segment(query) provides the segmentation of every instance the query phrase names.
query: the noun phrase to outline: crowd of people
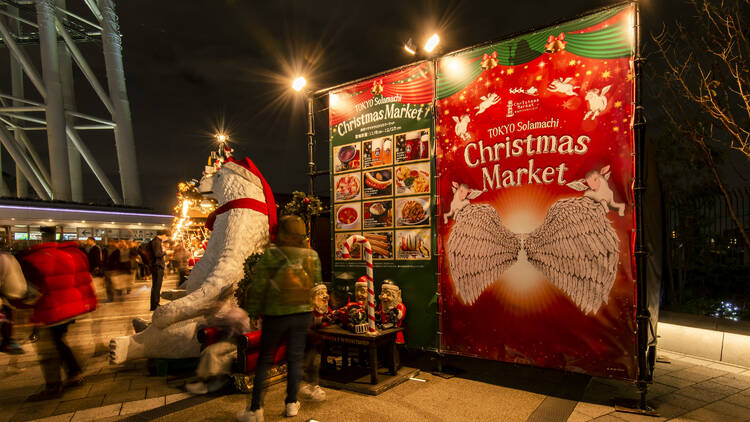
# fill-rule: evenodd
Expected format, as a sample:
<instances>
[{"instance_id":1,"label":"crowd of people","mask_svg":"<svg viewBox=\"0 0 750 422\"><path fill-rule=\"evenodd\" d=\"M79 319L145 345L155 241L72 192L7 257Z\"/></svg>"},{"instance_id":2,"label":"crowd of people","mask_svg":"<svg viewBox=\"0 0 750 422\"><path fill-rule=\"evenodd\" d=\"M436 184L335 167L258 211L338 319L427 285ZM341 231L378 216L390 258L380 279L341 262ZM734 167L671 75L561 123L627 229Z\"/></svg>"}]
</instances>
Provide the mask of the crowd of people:
<instances>
[{"instance_id":1,"label":"crowd of people","mask_svg":"<svg viewBox=\"0 0 750 422\"><path fill-rule=\"evenodd\" d=\"M129 293L135 280L152 276L151 311L159 306L161 284L165 270L179 274L181 284L187 278L191 254L180 244L170 244L168 231L160 231L150 242L111 239L101 245L92 237L79 244L75 242L55 242L55 229L42 231L43 241L17 254L16 265L0 265L0 276L3 311L1 321L3 338L2 351L8 353L23 353L23 349L12 338L12 308L25 301L32 309L30 320L36 327L35 332L39 339L35 345L46 382L44 390L33 396L32 401L61 397L64 388L84 383L82 366L64 339L71 323L81 316L96 309L97 303L93 280L98 277L103 278L108 302ZM257 264L244 306L244 318L260 318L262 322L261 340L253 392L246 411L238 417L244 421L262 421L263 382L270 367L276 349L282 341L286 341L288 366L286 408L287 417L296 415L300 406L298 394L312 400L325 400L325 392L317 385L316 344L310 337L314 322L313 299L326 291L321 279L321 266L317 253L309 247L305 224L297 217L286 216L280 220L275 243L269 246ZM0 260L14 256L3 252ZM13 289L13 281L24 289Z\"/></svg>"},{"instance_id":2,"label":"crowd of people","mask_svg":"<svg viewBox=\"0 0 750 422\"><path fill-rule=\"evenodd\" d=\"M129 294L136 280L152 278L151 311L158 306L162 280L165 270L179 274L181 282L187 277L189 254L180 243L170 244L168 231L159 231L152 241L141 242L125 239L110 239L100 244L92 236L79 243L75 241L57 242L55 227L43 227L41 243L34 244L16 253L0 252L0 297L2 304L0 311L0 352L11 354L24 354L24 350L14 336L14 316L20 308L30 310L29 322L35 325L29 339L35 346L46 382L45 389L31 399L45 399L59 397L66 386L79 385L83 382L81 366L65 340L69 325L82 315L97 308L94 278L102 278L107 302L113 302L115 298ZM62 368L68 376L62 381L60 375Z\"/></svg>"}]
</instances>

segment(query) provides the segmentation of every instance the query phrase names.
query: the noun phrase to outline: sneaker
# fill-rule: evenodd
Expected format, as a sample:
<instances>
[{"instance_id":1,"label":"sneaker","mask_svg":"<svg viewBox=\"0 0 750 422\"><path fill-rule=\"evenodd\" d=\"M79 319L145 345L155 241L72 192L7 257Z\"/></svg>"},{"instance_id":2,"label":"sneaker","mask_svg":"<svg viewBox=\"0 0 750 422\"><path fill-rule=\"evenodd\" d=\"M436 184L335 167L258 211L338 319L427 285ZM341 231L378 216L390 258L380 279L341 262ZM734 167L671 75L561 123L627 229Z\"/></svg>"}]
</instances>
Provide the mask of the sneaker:
<instances>
[{"instance_id":1,"label":"sneaker","mask_svg":"<svg viewBox=\"0 0 750 422\"><path fill-rule=\"evenodd\" d=\"M305 384L300 387L299 394L305 399L318 402L326 400L326 394L324 390L318 385L313 386L309 384Z\"/></svg>"},{"instance_id":2,"label":"sneaker","mask_svg":"<svg viewBox=\"0 0 750 422\"><path fill-rule=\"evenodd\" d=\"M262 408L255 411L246 410L241 412L237 415L237 420L240 422L264 422L263 410Z\"/></svg>"},{"instance_id":3,"label":"sneaker","mask_svg":"<svg viewBox=\"0 0 750 422\"><path fill-rule=\"evenodd\" d=\"M295 401L297 402L290 403L286 403L286 416L289 417L293 417L297 415L301 405L299 401Z\"/></svg>"}]
</instances>

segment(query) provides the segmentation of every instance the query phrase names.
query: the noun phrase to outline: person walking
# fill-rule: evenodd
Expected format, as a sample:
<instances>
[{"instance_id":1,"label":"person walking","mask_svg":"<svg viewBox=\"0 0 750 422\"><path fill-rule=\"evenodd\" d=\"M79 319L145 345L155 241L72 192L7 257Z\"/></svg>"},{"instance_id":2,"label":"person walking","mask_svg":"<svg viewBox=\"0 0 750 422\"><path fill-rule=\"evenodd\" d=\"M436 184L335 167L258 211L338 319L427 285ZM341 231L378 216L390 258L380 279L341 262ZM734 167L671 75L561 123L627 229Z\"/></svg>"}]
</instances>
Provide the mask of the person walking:
<instances>
[{"instance_id":1,"label":"person walking","mask_svg":"<svg viewBox=\"0 0 750 422\"><path fill-rule=\"evenodd\" d=\"M86 241L87 245L87 249L86 251L90 269L92 276L97 277L103 275L102 266L102 251L100 247L96 244L94 237L88 237Z\"/></svg>"},{"instance_id":2,"label":"person walking","mask_svg":"<svg viewBox=\"0 0 750 422\"><path fill-rule=\"evenodd\" d=\"M300 406L297 396L301 379L306 335L313 321L312 309L310 297L312 287L322 282L320 261L317 253L308 246L305 223L298 216L284 216L279 221L276 243L269 246L256 264L245 302L245 307L250 317L262 316L262 330L258 363L256 367L251 401L245 411L238 414L238 420L244 422L263 422L263 385L275 351L283 337L287 338L287 366L288 370L285 409L287 417L297 416Z\"/></svg>"},{"instance_id":3,"label":"person walking","mask_svg":"<svg viewBox=\"0 0 750 422\"><path fill-rule=\"evenodd\" d=\"M30 321L41 326L39 333L40 340L35 344L46 385L44 390L30 397L31 401L44 400L60 397L64 387L83 384L82 368L72 351L64 339L70 325L76 317L95 310L97 303L91 280L90 270L86 254L78 248L77 242L55 243L55 228L42 228L43 243L32 246L20 255L21 265L29 283L39 288L41 296L35 304ZM61 369L65 369L67 376L64 384L61 379Z\"/></svg>"},{"instance_id":4,"label":"person walking","mask_svg":"<svg viewBox=\"0 0 750 422\"><path fill-rule=\"evenodd\" d=\"M152 239L149 245L151 260L152 283L152 287L150 299L150 310L153 311L159 306L160 298L160 294L165 268L165 253L162 244L169 237L169 232L165 230L162 230L158 232L156 237Z\"/></svg>"},{"instance_id":5,"label":"person walking","mask_svg":"<svg viewBox=\"0 0 750 422\"><path fill-rule=\"evenodd\" d=\"M174 248L174 259L179 278L178 284L178 288L182 288L183 283L187 280L189 254L183 245L179 240Z\"/></svg>"},{"instance_id":6,"label":"person walking","mask_svg":"<svg viewBox=\"0 0 750 422\"><path fill-rule=\"evenodd\" d=\"M37 290L29 287L20 265L14 256L8 252L0 251L0 305L0 335L3 339L0 343L0 352L17 355L25 353L21 347L13 337L14 312L14 308L10 303L22 302L28 299L31 295L31 290Z\"/></svg>"}]
</instances>

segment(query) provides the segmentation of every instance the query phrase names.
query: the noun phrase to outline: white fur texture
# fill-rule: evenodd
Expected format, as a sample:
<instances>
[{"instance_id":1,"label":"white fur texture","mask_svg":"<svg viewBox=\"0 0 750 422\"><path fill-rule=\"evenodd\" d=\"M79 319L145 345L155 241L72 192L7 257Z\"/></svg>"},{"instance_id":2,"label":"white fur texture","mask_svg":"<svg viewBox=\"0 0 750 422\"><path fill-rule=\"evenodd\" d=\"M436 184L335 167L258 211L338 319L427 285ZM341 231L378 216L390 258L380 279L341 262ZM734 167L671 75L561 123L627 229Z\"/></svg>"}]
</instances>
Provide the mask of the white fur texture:
<instances>
[{"instance_id":1,"label":"white fur texture","mask_svg":"<svg viewBox=\"0 0 750 422\"><path fill-rule=\"evenodd\" d=\"M236 306L233 294L238 282L244 275L244 262L249 255L262 252L269 240L268 216L249 209L233 209L217 216L205 253L193 269L186 283L187 296L161 306L153 313L151 326L136 335L117 338L111 342L111 363L120 363L128 360L146 357L181 358L200 356L200 347L196 338L196 329L199 324L205 324L208 319L220 318ZM230 166L223 166L216 174L204 176L199 189L203 192L211 191L214 198L221 204L240 198L250 198L265 202L263 187L232 171Z\"/></svg>"}]
</instances>

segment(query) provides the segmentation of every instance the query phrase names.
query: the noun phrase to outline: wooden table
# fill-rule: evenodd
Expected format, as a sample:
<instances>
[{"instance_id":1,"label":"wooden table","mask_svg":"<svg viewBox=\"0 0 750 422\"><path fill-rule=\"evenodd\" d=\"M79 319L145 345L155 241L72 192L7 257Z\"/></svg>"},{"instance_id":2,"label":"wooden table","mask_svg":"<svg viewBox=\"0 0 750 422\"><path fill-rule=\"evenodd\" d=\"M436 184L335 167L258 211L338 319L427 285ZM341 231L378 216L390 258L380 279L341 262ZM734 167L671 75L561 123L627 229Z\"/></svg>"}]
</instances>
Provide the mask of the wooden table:
<instances>
[{"instance_id":1,"label":"wooden table","mask_svg":"<svg viewBox=\"0 0 750 422\"><path fill-rule=\"evenodd\" d=\"M317 332L324 342L321 354L321 369L326 367L328 353L328 349L331 344L341 345L342 349L342 368L348 367L348 346L352 346L367 347L369 354L370 378L371 384L377 384L378 359L377 352L380 346L386 345L391 357L389 364L390 374L395 375L400 367L399 357L399 353L395 342L397 333L404 331L403 327L377 331L376 335L360 334L356 334L337 326L331 326L318 329Z\"/></svg>"}]
</instances>

